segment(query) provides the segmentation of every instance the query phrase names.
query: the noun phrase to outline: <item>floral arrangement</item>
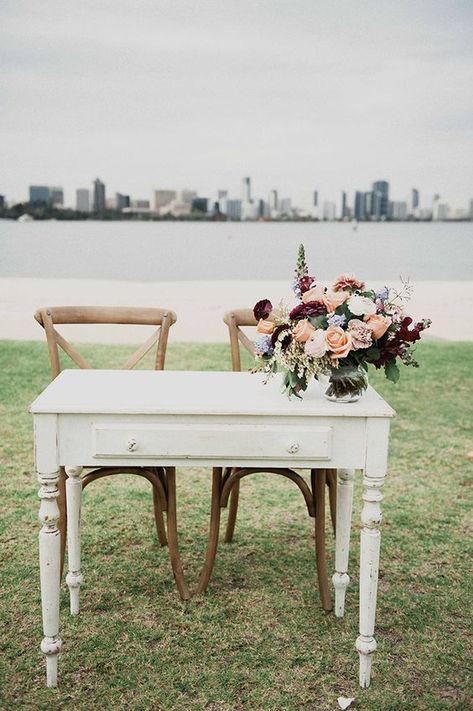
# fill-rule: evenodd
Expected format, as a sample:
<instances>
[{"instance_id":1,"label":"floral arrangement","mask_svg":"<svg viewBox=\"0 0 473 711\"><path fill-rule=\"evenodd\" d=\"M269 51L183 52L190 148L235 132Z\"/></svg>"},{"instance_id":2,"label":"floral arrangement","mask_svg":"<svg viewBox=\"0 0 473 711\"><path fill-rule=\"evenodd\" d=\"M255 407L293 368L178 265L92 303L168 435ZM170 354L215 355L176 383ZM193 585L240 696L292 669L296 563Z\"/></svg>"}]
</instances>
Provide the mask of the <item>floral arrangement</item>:
<instances>
[{"instance_id":1,"label":"floral arrangement","mask_svg":"<svg viewBox=\"0 0 473 711\"><path fill-rule=\"evenodd\" d=\"M427 319L416 323L404 312L403 302L410 297L411 287L407 282L400 293L384 287L378 291L367 288L364 282L351 275L340 275L330 287L325 287L308 273L304 245L300 245L292 290L299 302L291 311L282 303L275 309L268 299L260 300L253 308L259 336L255 342L256 362L254 372L261 371L269 376L278 371L284 372L284 389L288 395L300 396L313 378L329 377L329 386L326 395L331 399L357 399L367 386L367 372L369 363L376 368L383 368L388 379L396 383L400 374L398 362L417 367L412 351L412 345L421 338L421 332L432 323Z\"/></svg>"}]
</instances>

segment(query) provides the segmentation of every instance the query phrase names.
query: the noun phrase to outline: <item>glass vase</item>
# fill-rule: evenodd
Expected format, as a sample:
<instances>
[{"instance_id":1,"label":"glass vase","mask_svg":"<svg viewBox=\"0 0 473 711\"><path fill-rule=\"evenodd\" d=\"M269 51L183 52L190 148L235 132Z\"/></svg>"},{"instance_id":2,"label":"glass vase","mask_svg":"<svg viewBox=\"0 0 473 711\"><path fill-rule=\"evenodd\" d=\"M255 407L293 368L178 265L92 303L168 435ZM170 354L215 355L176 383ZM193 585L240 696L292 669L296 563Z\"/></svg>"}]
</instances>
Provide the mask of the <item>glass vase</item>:
<instances>
[{"instance_id":1,"label":"glass vase","mask_svg":"<svg viewBox=\"0 0 473 711\"><path fill-rule=\"evenodd\" d=\"M325 397L332 402L345 403L355 402L359 400L368 386L368 373L361 365L345 364L340 364L338 368L334 368L318 377L324 392Z\"/></svg>"}]
</instances>

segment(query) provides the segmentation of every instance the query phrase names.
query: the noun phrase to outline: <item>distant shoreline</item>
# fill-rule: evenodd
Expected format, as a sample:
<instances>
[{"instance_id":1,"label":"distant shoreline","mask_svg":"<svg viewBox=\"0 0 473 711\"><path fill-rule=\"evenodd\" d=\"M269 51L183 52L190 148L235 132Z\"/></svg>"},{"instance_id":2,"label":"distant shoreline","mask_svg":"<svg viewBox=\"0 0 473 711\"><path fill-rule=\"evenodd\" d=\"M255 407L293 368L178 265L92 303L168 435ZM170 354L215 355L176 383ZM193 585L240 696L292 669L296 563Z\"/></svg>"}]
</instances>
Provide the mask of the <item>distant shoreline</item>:
<instances>
[{"instance_id":1,"label":"distant shoreline","mask_svg":"<svg viewBox=\"0 0 473 711\"><path fill-rule=\"evenodd\" d=\"M436 220L411 218L403 219L396 219L388 218L380 220L357 220L353 218L322 219L306 216L283 216L271 218L243 219L232 219L220 212L216 215L196 214L174 216L170 214L160 215L154 212L131 212L123 213L113 210L109 210L102 213L86 213L67 208L62 209L52 208L32 208L22 204L13 207L0 210L0 220L17 221L25 216L32 218L32 220L24 220L39 222L51 221L92 222L185 222L208 223L238 223L243 222L268 224L273 223L300 223L329 224L333 223L350 224L355 228L359 224L373 224L377 225L407 223L411 224L448 223L452 224L467 223L473 223L473 218L468 217Z\"/></svg>"},{"instance_id":2,"label":"distant shoreline","mask_svg":"<svg viewBox=\"0 0 473 711\"><path fill-rule=\"evenodd\" d=\"M268 297L277 302L281 297L288 303L292 295L287 280L260 281L256 280L146 282L114 280L78 279L0 278L0 340L43 340L44 332L32 317L37 308L49 306L87 304L92 305L152 306L173 309L178 315L171 334L173 341L218 343L228 342L228 331L222 319L225 312L237 308L251 308L258 299ZM407 310L415 319L432 318L432 325L428 332L428 338L456 341L473 341L473 281L417 281L412 298L407 305ZM129 327L101 326L63 327L64 335L72 337L81 342L118 343L138 342L142 333L146 339L147 327L135 326ZM369 282L374 289L395 280Z\"/></svg>"}]
</instances>

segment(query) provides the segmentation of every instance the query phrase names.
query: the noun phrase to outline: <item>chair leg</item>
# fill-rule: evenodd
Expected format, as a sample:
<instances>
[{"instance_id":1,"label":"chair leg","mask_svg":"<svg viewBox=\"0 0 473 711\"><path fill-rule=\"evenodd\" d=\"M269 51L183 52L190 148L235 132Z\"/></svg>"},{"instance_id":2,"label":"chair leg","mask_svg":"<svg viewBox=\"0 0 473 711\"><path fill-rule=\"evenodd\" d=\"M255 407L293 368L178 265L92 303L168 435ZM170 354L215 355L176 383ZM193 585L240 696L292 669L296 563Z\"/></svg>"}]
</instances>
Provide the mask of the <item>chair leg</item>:
<instances>
[{"instance_id":1,"label":"chair leg","mask_svg":"<svg viewBox=\"0 0 473 711\"><path fill-rule=\"evenodd\" d=\"M313 493L315 501L315 538L316 560L317 576L320 596L323 608L326 612L332 610L332 604L327 572L325 542L325 498L326 472L324 469L314 470L311 470L311 480Z\"/></svg>"},{"instance_id":2,"label":"chair leg","mask_svg":"<svg viewBox=\"0 0 473 711\"><path fill-rule=\"evenodd\" d=\"M337 469L326 470L327 477L326 479L329 491L329 501L331 518L333 531L334 535L336 535L336 523L337 501Z\"/></svg>"},{"instance_id":3,"label":"chair leg","mask_svg":"<svg viewBox=\"0 0 473 711\"><path fill-rule=\"evenodd\" d=\"M57 500L59 511L59 519L57 525L57 527L60 533L60 580L62 580L65 561L65 555L67 539L67 515L66 492L66 484L67 476L64 468L61 466L58 481L58 488L59 492Z\"/></svg>"},{"instance_id":4,"label":"chair leg","mask_svg":"<svg viewBox=\"0 0 473 711\"><path fill-rule=\"evenodd\" d=\"M220 515L221 510L220 503L222 484L222 468L214 466L212 474L212 489L211 510L208 540L204 565L201 572L196 592L196 594L202 594L207 588L213 569L216 556L219 535Z\"/></svg>"},{"instance_id":5,"label":"chair leg","mask_svg":"<svg viewBox=\"0 0 473 711\"><path fill-rule=\"evenodd\" d=\"M166 532L164 521L163 512L160 499L158 493L153 485L153 496L154 514L157 534L161 546L166 546L168 542Z\"/></svg>"},{"instance_id":6,"label":"chair leg","mask_svg":"<svg viewBox=\"0 0 473 711\"><path fill-rule=\"evenodd\" d=\"M233 538L237 515L238 509L239 496L240 488L240 482L238 479L233 486L230 494L229 511L228 516L225 536L224 541L229 544Z\"/></svg>"},{"instance_id":7,"label":"chair leg","mask_svg":"<svg viewBox=\"0 0 473 711\"><path fill-rule=\"evenodd\" d=\"M176 474L175 467L168 467L167 471L168 493L167 522L169 553L174 577L182 600L189 600L191 596L188 589L184 576L178 548L177 523L176 500Z\"/></svg>"}]
</instances>

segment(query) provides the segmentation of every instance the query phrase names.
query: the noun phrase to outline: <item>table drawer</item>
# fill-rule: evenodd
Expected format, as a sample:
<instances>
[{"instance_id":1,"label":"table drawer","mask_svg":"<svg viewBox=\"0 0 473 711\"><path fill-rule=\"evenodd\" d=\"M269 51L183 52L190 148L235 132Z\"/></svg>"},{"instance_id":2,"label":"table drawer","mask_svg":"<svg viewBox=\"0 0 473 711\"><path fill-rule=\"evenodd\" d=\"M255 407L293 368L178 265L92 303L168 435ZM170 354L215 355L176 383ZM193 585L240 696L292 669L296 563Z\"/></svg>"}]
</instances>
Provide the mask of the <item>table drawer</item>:
<instances>
[{"instance_id":1,"label":"table drawer","mask_svg":"<svg viewBox=\"0 0 473 711\"><path fill-rule=\"evenodd\" d=\"M94 426L93 456L101 459L117 457L135 459L154 457L191 459L196 458L215 459L236 457L240 459L248 458L300 460L314 459L327 460L331 458L332 442L332 428L328 426L305 427L274 425L196 425L158 425L102 423Z\"/></svg>"}]
</instances>

